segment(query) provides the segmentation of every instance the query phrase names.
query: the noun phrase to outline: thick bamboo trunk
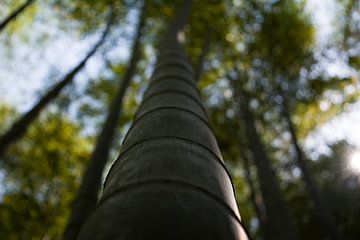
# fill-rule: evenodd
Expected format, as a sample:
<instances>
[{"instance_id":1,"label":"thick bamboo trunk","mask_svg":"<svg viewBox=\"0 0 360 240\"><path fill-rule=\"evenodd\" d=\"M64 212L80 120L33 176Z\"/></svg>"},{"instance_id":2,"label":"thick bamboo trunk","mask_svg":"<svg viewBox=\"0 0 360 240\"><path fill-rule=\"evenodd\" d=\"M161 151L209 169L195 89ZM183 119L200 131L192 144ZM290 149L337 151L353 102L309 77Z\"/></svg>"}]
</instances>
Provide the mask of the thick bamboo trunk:
<instances>
[{"instance_id":1,"label":"thick bamboo trunk","mask_svg":"<svg viewBox=\"0 0 360 240\"><path fill-rule=\"evenodd\" d=\"M270 167L270 160L268 157L265 149L255 126L255 121L251 112L248 106L248 99L242 94L238 88L240 100L239 104L245 126L246 133L249 143L249 147L252 153L254 161L258 171L258 177L268 220L266 225L268 229L265 233L271 233L271 235L263 237L266 239L286 240L293 239L291 240L299 239L295 225L284 200L279 187L274 170Z\"/></svg>"},{"instance_id":2,"label":"thick bamboo trunk","mask_svg":"<svg viewBox=\"0 0 360 240\"><path fill-rule=\"evenodd\" d=\"M192 71L184 51L176 39L177 32L183 28L190 11L190 1L184 1L185 3L174 23L162 41L157 65L152 76L150 85L145 95L134 121L125 138L119 158L112 167L105 182L104 191L96 210L86 223L79 235L79 239L120 239L137 240L152 239L156 240L173 239L205 239L210 240L247 239L242 227L234 196L234 191L231 180L222 160L216 141L208 124L195 84Z\"/></svg>"},{"instance_id":3,"label":"thick bamboo trunk","mask_svg":"<svg viewBox=\"0 0 360 240\"><path fill-rule=\"evenodd\" d=\"M101 184L103 171L107 162L113 139L121 113L124 95L135 73L137 64L140 56L140 41L142 36L142 32L145 21L145 9L143 9L139 21L136 34L134 38L134 42L128 68L127 69L125 74L110 105L107 116L102 129L97 139L95 147L89 160L89 162L82 180L82 182L73 205L72 212L64 236L66 240L76 239L82 226L95 208L97 201L98 194Z\"/></svg>"},{"instance_id":4,"label":"thick bamboo trunk","mask_svg":"<svg viewBox=\"0 0 360 240\"><path fill-rule=\"evenodd\" d=\"M9 146L14 142L22 137L26 132L28 128L46 106L52 102L60 93L64 87L70 84L78 73L83 69L87 62L89 58L93 56L97 50L103 43L110 29L111 21L113 20L109 20L108 24L99 41L95 44L91 50L79 64L72 70L58 83L47 92L33 107L11 126L11 128L0 137L0 159L5 153Z\"/></svg>"},{"instance_id":5,"label":"thick bamboo trunk","mask_svg":"<svg viewBox=\"0 0 360 240\"><path fill-rule=\"evenodd\" d=\"M330 210L327 206L325 201L323 200L319 191L313 179L307 166L305 157L297 139L296 131L290 117L285 100L284 98L283 110L282 113L283 117L287 123L291 138L292 143L295 149L297 163L302 173L302 178L314 204L314 210L325 233L333 240L340 240L341 238L336 226L333 215L332 215Z\"/></svg>"},{"instance_id":6,"label":"thick bamboo trunk","mask_svg":"<svg viewBox=\"0 0 360 240\"><path fill-rule=\"evenodd\" d=\"M36 1L34 0L28 0L24 3L18 8L8 16L0 22L0 32L4 30L9 23L14 20L25 10L33 3Z\"/></svg>"}]
</instances>

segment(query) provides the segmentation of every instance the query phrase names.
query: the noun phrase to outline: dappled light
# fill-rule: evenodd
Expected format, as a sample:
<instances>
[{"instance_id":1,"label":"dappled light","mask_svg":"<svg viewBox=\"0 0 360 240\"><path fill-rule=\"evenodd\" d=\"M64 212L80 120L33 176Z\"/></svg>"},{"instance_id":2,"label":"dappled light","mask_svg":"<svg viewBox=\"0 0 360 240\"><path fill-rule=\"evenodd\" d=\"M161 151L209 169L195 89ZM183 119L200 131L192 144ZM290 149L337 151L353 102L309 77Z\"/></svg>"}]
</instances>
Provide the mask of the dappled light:
<instances>
[{"instance_id":1,"label":"dappled light","mask_svg":"<svg viewBox=\"0 0 360 240\"><path fill-rule=\"evenodd\" d=\"M349 163L349 166L351 169L353 171L359 174L360 174L360 151L358 150L356 151L355 151L349 154L349 161L348 159Z\"/></svg>"},{"instance_id":2,"label":"dappled light","mask_svg":"<svg viewBox=\"0 0 360 240\"><path fill-rule=\"evenodd\" d=\"M350 0L119 0L1 0L0 8L0 240L33 239L51 240L100 239L141 240L145 239L284 240L360 240L360 1Z\"/></svg>"}]
</instances>

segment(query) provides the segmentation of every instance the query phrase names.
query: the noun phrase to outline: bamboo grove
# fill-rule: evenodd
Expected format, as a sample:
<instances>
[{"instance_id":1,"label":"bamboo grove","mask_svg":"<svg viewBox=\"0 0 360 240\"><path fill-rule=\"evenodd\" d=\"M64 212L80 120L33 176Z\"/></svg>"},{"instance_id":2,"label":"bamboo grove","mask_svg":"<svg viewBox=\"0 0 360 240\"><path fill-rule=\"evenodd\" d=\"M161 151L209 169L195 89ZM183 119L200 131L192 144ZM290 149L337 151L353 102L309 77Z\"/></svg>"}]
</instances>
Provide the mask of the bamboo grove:
<instances>
[{"instance_id":1,"label":"bamboo grove","mask_svg":"<svg viewBox=\"0 0 360 240\"><path fill-rule=\"evenodd\" d=\"M330 0L322 6L335 6L333 31L324 39L313 15L324 17L319 9L308 10L316 0L253 1L219 0L185 0L181 1L147 0L102 1L88 0L5 0L0 7L0 88L11 89L13 84L4 78L22 71L20 65L28 62L14 63L21 49L34 58L41 53L35 66L48 71L37 95L31 95L31 106L11 103L26 97L17 92L13 100L0 96L0 239L232 239L236 240L259 239L271 240L306 239L360 239L360 150L349 140L354 133L321 146L317 139L327 125L359 111L360 21L360 3L354 0ZM30 92L33 68L29 61L25 79L17 79L23 89ZM56 66L50 66L46 59L46 48L59 39L64 49L50 49ZM78 57L70 52L76 47L75 41L65 45L66 38L86 43ZM332 126L332 133L346 132L347 125ZM69 67L59 67L70 61L76 63Z\"/></svg>"}]
</instances>

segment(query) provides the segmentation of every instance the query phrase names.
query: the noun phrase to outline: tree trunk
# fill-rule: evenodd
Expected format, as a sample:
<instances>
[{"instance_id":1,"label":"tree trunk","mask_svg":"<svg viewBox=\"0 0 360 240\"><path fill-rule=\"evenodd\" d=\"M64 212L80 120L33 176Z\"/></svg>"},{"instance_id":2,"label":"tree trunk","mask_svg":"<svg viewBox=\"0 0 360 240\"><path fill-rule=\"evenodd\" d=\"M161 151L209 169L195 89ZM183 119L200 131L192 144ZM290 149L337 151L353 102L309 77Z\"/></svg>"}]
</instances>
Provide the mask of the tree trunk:
<instances>
[{"instance_id":1,"label":"tree trunk","mask_svg":"<svg viewBox=\"0 0 360 240\"><path fill-rule=\"evenodd\" d=\"M86 64L89 58L94 55L97 50L103 43L110 29L111 24L113 16L111 16L106 28L102 35L100 39L94 46L91 50L79 64L71 71L58 83L52 88L40 99L38 103L34 106L18 120L12 125L10 129L1 136L0 137L0 159L5 153L9 146L14 142L22 137L26 132L31 123L32 123L46 106L50 103L59 95L63 88L73 81L74 77L81 71Z\"/></svg>"},{"instance_id":2,"label":"tree trunk","mask_svg":"<svg viewBox=\"0 0 360 240\"><path fill-rule=\"evenodd\" d=\"M243 129L240 128L240 124L237 122L235 126L231 123L230 118L226 118L226 125L227 135L230 136L232 135L235 127L240 129L237 133L237 137L239 148L239 157L243 164L246 181L248 184L250 195L250 199L253 205L257 219L259 220L261 230L259 231L264 233L267 219L266 217L265 208L262 203L260 196L256 192L256 188L253 180L250 173L250 168L251 160L248 156L246 149L248 148L244 136Z\"/></svg>"},{"instance_id":3,"label":"tree trunk","mask_svg":"<svg viewBox=\"0 0 360 240\"><path fill-rule=\"evenodd\" d=\"M330 210L327 206L325 201L323 200L319 191L313 179L307 166L305 158L302 150L300 146L296 135L296 131L290 117L285 98L283 98L283 109L282 113L283 117L287 123L291 138L292 143L295 149L297 164L302 172L302 178L314 204L314 210L320 222L325 233L333 240L340 240L341 238L336 226L333 215L332 215Z\"/></svg>"},{"instance_id":4,"label":"tree trunk","mask_svg":"<svg viewBox=\"0 0 360 240\"><path fill-rule=\"evenodd\" d=\"M234 89L238 92L238 96L240 99L239 104L245 126L246 133L249 143L249 148L252 153L254 161L258 171L258 177L262 194L262 196L266 210L266 214L268 218L267 227L271 234L270 236L265 236L264 239L291 240L299 239L295 225L281 193L274 170L270 167L270 160L267 155L265 148L262 143L258 132L255 125L255 121L251 112L248 106L248 101L246 96L241 91L241 89Z\"/></svg>"},{"instance_id":5,"label":"tree trunk","mask_svg":"<svg viewBox=\"0 0 360 240\"><path fill-rule=\"evenodd\" d=\"M147 91L133 123L124 140L121 152L118 159L112 167L105 182L104 191L96 210L85 224L80 233L79 239L126 239L137 240L152 239L156 240L173 239L206 239L210 240L221 239L247 239L242 227L234 196L234 191L231 180L222 160L216 141L207 122L206 116L197 93L192 71L184 51L177 40L177 34L186 23L187 17L190 13L191 3L187 0L175 19L161 43L158 60Z\"/></svg>"},{"instance_id":6,"label":"tree trunk","mask_svg":"<svg viewBox=\"0 0 360 240\"><path fill-rule=\"evenodd\" d=\"M29 7L35 0L27 0L27 1L13 12L3 20L0 23L0 32L4 30L9 23L17 18L20 13L21 13Z\"/></svg>"},{"instance_id":7,"label":"tree trunk","mask_svg":"<svg viewBox=\"0 0 360 240\"><path fill-rule=\"evenodd\" d=\"M82 180L82 182L73 205L72 212L68 225L65 231L64 238L68 240L75 239L76 240L82 226L95 208L97 201L98 194L101 184L103 171L107 162L113 139L121 112L124 95L135 73L137 64L141 54L140 47L140 41L142 36L142 32L145 21L145 5L144 5L135 36L130 59L129 65L123 78L119 85L115 96L110 105L107 116L100 134L99 135L95 147L89 160L89 162Z\"/></svg>"},{"instance_id":8,"label":"tree trunk","mask_svg":"<svg viewBox=\"0 0 360 240\"><path fill-rule=\"evenodd\" d=\"M250 198L254 206L255 212L260 224L260 228L262 231L263 239L267 239L267 238L271 233L268 227L267 228L268 221L262 201L261 202L257 193L256 194L256 189L254 185L253 179L251 178L250 169L250 160L246 155L246 154L242 152L241 155L241 159L243 160L246 180L249 186L250 192Z\"/></svg>"}]
</instances>

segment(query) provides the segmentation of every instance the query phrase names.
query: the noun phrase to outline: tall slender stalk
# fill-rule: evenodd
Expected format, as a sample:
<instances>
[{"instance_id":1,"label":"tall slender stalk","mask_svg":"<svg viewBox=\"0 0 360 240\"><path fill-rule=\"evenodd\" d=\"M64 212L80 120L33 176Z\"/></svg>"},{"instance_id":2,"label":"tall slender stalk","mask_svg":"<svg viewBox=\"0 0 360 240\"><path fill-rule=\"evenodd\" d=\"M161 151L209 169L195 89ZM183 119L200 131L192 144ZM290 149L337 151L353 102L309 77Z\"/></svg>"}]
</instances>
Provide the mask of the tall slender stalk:
<instances>
[{"instance_id":1,"label":"tall slender stalk","mask_svg":"<svg viewBox=\"0 0 360 240\"><path fill-rule=\"evenodd\" d=\"M342 239L340 234L334 221L334 218L329 208L326 204L326 201L322 197L313 179L306 163L306 160L302 149L298 141L296 131L290 116L286 100L283 95L282 116L286 122L291 136L291 140L295 150L297 163L302 173L302 178L314 204L314 210L325 233L333 240L338 240Z\"/></svg>"},{"instance_id":2,"label":"tall slender stalk","mask_svg":"<svg viewBox=\"0 0 360 240\"><path fill-rule=\"evenodd\" d=\"M137 64L140 57L140 43L145 22L145 3L141 15L139 18L139 22L135 36L130 59L128 67L122 81L120 81L117 91L109 107L106 119L104 123L101 131L97 139L95 147L92 153L75 200L73 206L71 215L66 229L64 235L64 239L76 239L82 226L88 218L95 208L97 202L97 198L101 183L103 171L108 160L109 155L119 118L120 118L124 96L135 73Z\"/></svg>"},{"instance_id":3,"label":"tall slender stalk","mask_svg":"<svg viewBox=\"0 0 360 240\"><path fill-rule=\"evenodd\" d=\"M239 101L240 112L241 112L246 134L249 144L248 144L258 171L258 177L268 220L267 225L268 231L263 233L272 233L264 237L266 239L289 240L287 239L299 239L294 220L293 220L287 207L281 192L276 175L270 164L270 160L255 125L255 120L251 111L249 108L248 98L242 88L241 75L238 80L231 80L236 96ZM236 81L240 84L235 84L235 81Z\"/></svg>"},{"instance_id":4,"label":"tall slender stalk","mask_svg":"<svg viewBox=\"0 0 360 240\"><path fill-rule=\"evenodd\" d=\"M0 33L4 30L9 23L13 21L33 3L36 1L34 0L28 0L20 6L4 19L0 22Z\"/></svg>"},{"instance_id":5,"label":"tall slender stalk","mask_svg":"<svg viewBox=\"0 0 360 240\"><path fill-rule=\"evenodd\" d=\"M75 77L85 66L87 62L95 53L98 49L104 42L110 30L113 18L113 14L109 14L111 15L107 24L106 28L98 41L84 58L76 67L66 74L64 78L54 86L26 113L17 120L0 138L0 159L5 153L10 145L23 136L26 132L29 127L43 110L58 96L63 89L73 81Z\"/></svg>"}]
</instances>

